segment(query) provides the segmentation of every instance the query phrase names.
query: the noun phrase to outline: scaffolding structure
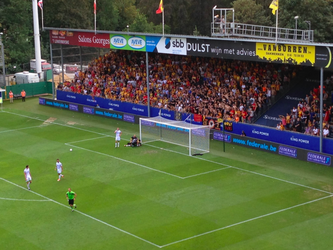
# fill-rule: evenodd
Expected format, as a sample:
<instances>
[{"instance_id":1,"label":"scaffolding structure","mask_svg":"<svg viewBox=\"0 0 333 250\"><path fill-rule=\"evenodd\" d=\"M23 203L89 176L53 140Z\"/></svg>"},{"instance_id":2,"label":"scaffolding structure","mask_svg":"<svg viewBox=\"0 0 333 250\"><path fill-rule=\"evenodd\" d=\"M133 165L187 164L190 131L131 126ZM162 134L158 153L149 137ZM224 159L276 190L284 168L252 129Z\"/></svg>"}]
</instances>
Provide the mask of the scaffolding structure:
<instances>
[{"instance_id":1,"label":"scaffolding structure","mask_svg":"<svg viewBox=\"0 0 333 250\"><path fill-rule=\"evenodd\" d=\"M250 38L255 39L276 40L280 42L314 42L314 31L309 29L309 30L294 29L286 28L278 28L270 26L253 25L253 24L236 23L234 20L234 14L235 12L233 8L218 8L214 7L212 10L211 35L213 37L236 38Z\"/></svg>"}]
</instances>

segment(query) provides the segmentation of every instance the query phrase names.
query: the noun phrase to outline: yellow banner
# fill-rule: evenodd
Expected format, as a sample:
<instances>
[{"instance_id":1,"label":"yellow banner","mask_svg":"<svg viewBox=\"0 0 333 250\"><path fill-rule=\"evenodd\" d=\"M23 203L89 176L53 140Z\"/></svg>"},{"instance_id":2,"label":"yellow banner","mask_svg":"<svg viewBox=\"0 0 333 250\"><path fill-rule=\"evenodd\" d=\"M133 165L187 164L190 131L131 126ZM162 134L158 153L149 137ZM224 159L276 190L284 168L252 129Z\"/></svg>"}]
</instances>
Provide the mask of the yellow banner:
<instances>
[{"instance_id":1,"label":"yellow banner","mask_svg":"<svg viewBox=\"0 0 333 250\"><path fill-rule=\"evenodd\" d=\"M313 66L315 63L315 46L296 45L282 44L260 43L256 43L256 55L261 59L266 61L273 62L286 63L299 65L300 64L304 64Z\"/></svg>"}]
</instances>

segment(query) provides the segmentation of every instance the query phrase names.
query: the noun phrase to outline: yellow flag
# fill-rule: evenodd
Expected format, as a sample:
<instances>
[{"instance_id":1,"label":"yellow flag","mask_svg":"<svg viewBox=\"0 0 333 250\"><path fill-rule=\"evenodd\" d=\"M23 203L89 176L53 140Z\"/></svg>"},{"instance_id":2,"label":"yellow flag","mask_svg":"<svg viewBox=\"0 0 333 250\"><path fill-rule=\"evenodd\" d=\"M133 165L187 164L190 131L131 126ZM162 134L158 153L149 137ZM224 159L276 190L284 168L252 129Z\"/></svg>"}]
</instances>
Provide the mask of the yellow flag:
<instances>
[{"instance_id":1,"label":"yellow flag","mask_svg":"<svg viewBox=\"0 0 333 250\"><path fill-rule=\"evenodd\" d=\"M275 13L278 9L279 5L278 4L278 0L273 0L270 5L269 8L273 9L272 10L272 12L275 16Z\"/></svg>"}]
</instances>

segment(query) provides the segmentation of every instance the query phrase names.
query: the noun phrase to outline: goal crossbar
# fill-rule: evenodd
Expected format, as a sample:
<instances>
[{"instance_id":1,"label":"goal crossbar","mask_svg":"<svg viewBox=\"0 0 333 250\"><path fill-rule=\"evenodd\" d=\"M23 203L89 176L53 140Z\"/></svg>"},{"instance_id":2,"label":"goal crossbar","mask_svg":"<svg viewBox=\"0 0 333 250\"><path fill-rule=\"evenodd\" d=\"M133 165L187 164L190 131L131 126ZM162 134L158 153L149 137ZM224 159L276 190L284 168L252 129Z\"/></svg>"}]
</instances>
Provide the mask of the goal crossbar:
<instances>
[{"instance_id":1,"label":"goal crossbar","mask_svg":"<svg viewBox=\"0 0 333 250\"><path fill-rule=\"evenodd\" d=\"M208 126L198 125L189 123L182 121L169 120L160 116L150 118L140 118L140 138L143 144L146 142L157 141L161 141L172 144L188 148L189 155L206 153L209 152L209 144L210 130Z\"/></svg>"}]
</instances>

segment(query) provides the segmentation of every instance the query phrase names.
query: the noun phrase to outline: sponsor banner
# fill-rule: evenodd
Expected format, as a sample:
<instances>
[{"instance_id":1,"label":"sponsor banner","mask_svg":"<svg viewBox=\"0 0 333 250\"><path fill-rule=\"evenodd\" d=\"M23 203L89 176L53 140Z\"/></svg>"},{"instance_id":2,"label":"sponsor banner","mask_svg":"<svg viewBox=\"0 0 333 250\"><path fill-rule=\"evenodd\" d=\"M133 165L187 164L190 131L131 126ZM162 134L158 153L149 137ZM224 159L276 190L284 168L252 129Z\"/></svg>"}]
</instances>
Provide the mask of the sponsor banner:
<instances>
[{"instance_id":1,"label":"sponsor banner","mask_svg":"<svg viewBox=\"0 0 333 250\"><path fill-rule=\"evenodd\" d=\"M39 100L39 104L41 105L45 105L45 99L41 98Z\"/></svg>"},{"instance_id":2,"label":"sponsor banner","mask_svg":"<svg viewBox=\"0 0 333 250\"><path fill-rule=\"evenodd\" d=\"M118 120L122 120L128 122L137 124L139 120L139 117L134 115L125 114L121 112L117 112L115 111L98 108L87 107L79 104L75 104L67 102L49 99L41 98L39 98L39 104L42 105L46 105L64 109L68 109L75 112L79 112L94 115L110 118Z\"/></svg>"},{"instance_id":3,"label":"sponsor banner","mask_svg":"<svg viewBox=\"0 0 333 250\"><path fill-rule=\"evenodd\" d=\"M69 104L69 110L78 112L79 110L78 105L73 104Z\"/></svg>"},{"instance_id":4,"label":"sponsor banner","mask_svg":"<svg viewBox=\"0 0 333 250\"><path fill-rule=\"evenodd\" d=\"M141 125L150 126L151 127L155 127L156 123L154 122L149 121L145 120L142 120L141 123Z\"/></svg>"},{"instance_id":5,"label":"sponsor banner","mask_svg":"<svg viewBox=\"0 0 333 250\"><path fill-rule=\"evenodd\" d=\"M206 131L208 130L204 129L196 129L192 130L192 135L203 137L206 137Z\"/></svg>"},{"instance_id":6,"label":"sponsor banner","mask_svg":"<svg viewBox=\"0 0 333 250\"><path fill-rule=\"evenodd\" d=\"M75 45L85 47L111 48L110 47L110 35L108 34L98 34L86 32L75 32L63 31L54 30L50 31L50 42L54 44L71 45Z\"/></svg>"},{"instance_id":7,"label":"sponsor banner","mask_svg":"<svg viewBox=\"0 0 333 250\"><path fill-rule=\"evenodd\" d=\"M98 105L100 108L105 109L121 112L133 114L143 116L148 116L148 110L147 106L130 103L111 100L98 97L93 98L90 96L57 90L57 96L58 100L81 104L83 105L95 107ZM150 115L153 117L158 116L160 113L162 117L172 120L175 120L175 112L163 109L161 109L150 107ZM202 125L202 122L198 122L194 121L193 115L191 115L191 121L189 119L186 121L190 122L192 121L193 124ZM181 114L180 120L185 120L190 114Z\"/></svg>"},{"instance_id":8,"label":"sponsor banner","mask_svg":"<svg viewBox=\"0 0 333 250\"><path fill-rule=\"evenodd\" d=\"M297 158L297 149L284 146L279 146L279 152L277 152L281 155L288 156L288 157Z\"/></svg>"},{"instance_id":9,"label":"sponsor banner","mask_svg":"<svg viewBox=\"0 0 333 250\"><path fill-rule=\"evenodd\" d=\"M187 38L187 55L192 56L214 57L217 58L243 60L252 61L282 63L287 64L313 66L318 67L333 68L332 57L332 48L328 47L300 45L282 44L275 45L274 43L263 43L241 42L234 41L232 42L228 41L205 39L197 39Z\"/></svg>"},{"instance_id":10,"label":"sponsor banner","mask_svg":"<svg viewBox=\"0 0 333 250\"><path fill-rule=\"evenodd\" d=\"M158 127L160 127L164 129L173 130L177 130L179 132L188 133L189 131L189 129L182 128L169 125L158 123L157 122L155 126Z\"/></svg>"},{"instance_id":11,"label":"sponsor banner","mask_svg":"<svg viewBox=\"0 0 333 250\"><path fill-rule=\"evenodd\" d=\"M94 115L94 108L87 107L83 107L83 113Z\"/></svg>"},{"instance_id":12,"label":"sponsor banner","mask_svg":"<svg viewBox=\"0 0 333 250\"><path fill-rule=\"evenodd\" d=\"M94 108L96 109L92 109L94 110L94 114L100 116L116 119L121 120L123 119L123 114L121 114L117 112L110 111L97 108Z\"/></svg>"},{"instance_id":13,"label":"sponsor banner","mask_svg":"<svg viewBox=\"0 0 333 250\"><path fill-rule=\"evenodd\" d=\"M187 38L187 55L192 56L198 56L219 58L228 59L247 60L254 61L257 59L256 52L255 43L234 42L217 40L200 39L200 40L195 39L191 39Z\"/></svg>"},{"instance_id":14,"label":"sponsor banner","mask_svg":"<svg viewBox=\"0 0 333 250\"><path fill-rule=\"evenodd\" d=\"M324 165L329 166L331 165L331 157L324 155L316 153L310 152L308 152L307 155L307 161L315 163Z\"/></svg>"},{"instance_id":15,"label":"sponsor banner","mask_svg":"<svg viewBox=\"0 0 333 250\"><path fill-rule=\"evenodd\" d=\"M68 103L51 100L47 100L46 98L45 103L45 105L48 106L52 106L65 109L69 109L69 107Z\"/></svg>"},{"instance_id":16,"label":"sponsor banner","mask_svg":"<svg viewBox=\"0 0 333 250\"><path fill-rule=\"evenodd\" d=\"M239 136L244 131L246 135L255 138L255 139L268 140L272 142L294 147L301 148L313 151L319 151L319 137L312 136L288 131L281 131L274 128L265 127L229 121L224 121L224 129L226 132L230 132ZM88 106L96 107L98 103L100 108L104 109L132 114L142 116L148 116L148 110L147 106L140 105L116 101L97 97L93 99L91 96L78 94L57 90L57 98L61 101L65 101ZM209 126L217 130L221 130L222 120L214 118L205 117L203 125L209 124ZM323 138L323 153L329 154L333 154L333 139ZM175 115L172 111L162 110L161 111L162 116L169 119L175 119ZM151 108L151 116L157 116L161 110L158 109ZM186 119L187 115L186 113L181 119Z\"/></svg>"},{"instance_id":17,"label":"sponsor banner","mask_svg":"<svg viewBox=\"0 0 333 250\"><path fill-rule=\"evenodd\" d=\"M146 51L146 37L144 36L132 36L126 35L110 34L110 48L113 49L129 50L140 51Z\"/></svg>"},{"instance_id":18,"label":"sponsor banner","mask_svg":"<svg viewBox=\"0 0 333 250\"><path fill-rule=\"evenodd\" d=\"M264 43L256 43L256 54L260 60L267 62L285 63L289 64L302 65L313 66L315 63L315 46L299 45L282 44Z\"/></svg>"},{"instance_id":19,"label":"sponsor banner","mask_svg":"<svg viewBox=\"0 0 333 250\"><path fill-rule=\"evenodd\" d=\"M132 115L124 114L123 119L125 121L133 123L135 122L135 118L134 115Z\"/></svg>"},{"instance_id":20,"label":"sponsor banner","mask_svg":"<svg viewBox=\"0 0 333 250\"><path fill-rule=\"evenodd\" d=\"M238 123L231 121L225 121L224 126L225 132L229 132L240 136L243 130L247 136L257 139L265 140L281 144L288 146L314 151L319 151L319 137L297 133L289 131L281 131L273 128L258 126L251 124L242 123ZM333 154L333 139L323 138L323 153L329 154Z\"/></svg>"},{"instance_id":21,"label":"sponsor banner","mask_svg":"<svg viewBox=\"0 0 333 250\"><path fill-rule=\"evenodd\" d=\"M248 137L246 136L244 137L236 135L232 135L232 139L231 141L232 143L250 148L254 148L259 150L266 151L277 154L278 152L278 144L262 140Z\"/></svg>"},{"instance_id":22,"label":"sponsor banner","mask_svg":"<svg viewBox=\"0 0 333 250\"><path fill-rule=\"evenodd\" d=\"M215 131L213 133L213 140L225 141L226 142L230 143L231 141L231 135L229 134L225 134Z\"/></svg>"},{"instance_id":23,"label":"sponsor banner","mask_svg":"<svg viewBox=\"0 0 333 250\"><path fill-rule=\"evenodd\" d=\"M147 106L139 105L136 104L117 101L106 99L99 97L92 98L90 95L85 95L68 92L57 90L57 96L58 100L77 103L78 104L95 107L97 106L103 109L112 110L114 111L130 113L143 116L147 116L148 112Z\"/></svg>"},{"instance_id":24,"label":"sponsor banner","mask_svg":"<svg viewBox=\"0 0 333 250\"><path fill-rule=\"evenodd\" d=\"M187 55L187 48L186 50L187 44L187 39L185 38L161 37L147 36L146 38L147 48L147 52L151 52L167 54L180 55Z\"/></svg>"}]
</instances>

